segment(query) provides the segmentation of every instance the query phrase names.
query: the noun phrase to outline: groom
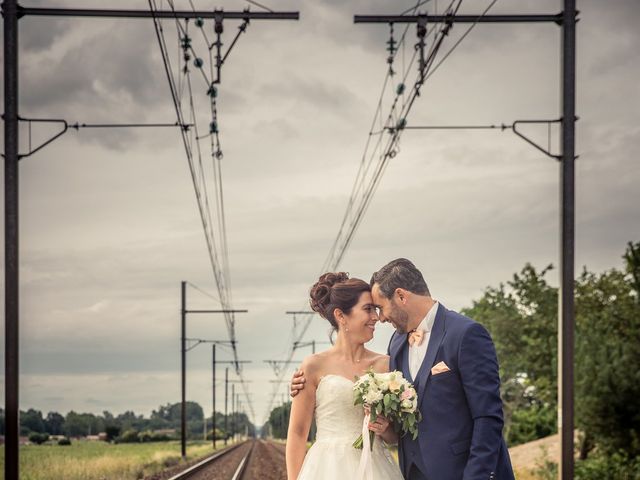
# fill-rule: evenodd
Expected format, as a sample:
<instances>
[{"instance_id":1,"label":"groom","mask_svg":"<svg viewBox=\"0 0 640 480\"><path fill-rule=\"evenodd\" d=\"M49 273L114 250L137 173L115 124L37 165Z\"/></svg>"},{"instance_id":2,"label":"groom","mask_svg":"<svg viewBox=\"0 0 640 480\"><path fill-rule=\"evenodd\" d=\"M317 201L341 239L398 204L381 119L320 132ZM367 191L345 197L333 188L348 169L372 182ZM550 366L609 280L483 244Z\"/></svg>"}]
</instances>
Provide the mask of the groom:
<instances>
[{"instance_id":1,"label":"groom","mask_svg":"<svg viewBox=\"0 0 640 480\"><path fill-rule=\"evenodd\" d=\"M409 260L397 258L373 274L371 282L373 300L378 308L380 321L392 323L396 329L389 343L390 370L399 370L415 385L423 420L418 424L419 434L415 441L410 434L401 438L399 444L399 462L404 478L411 480L513 480L514 476L507 448L502 436L503 418L498 365L494 345L487 331L478 323L460 314L447 309L432 297L421 273ZM295 376L292 385L292 392L304 386Z\"/></svg>"}]
</instances>

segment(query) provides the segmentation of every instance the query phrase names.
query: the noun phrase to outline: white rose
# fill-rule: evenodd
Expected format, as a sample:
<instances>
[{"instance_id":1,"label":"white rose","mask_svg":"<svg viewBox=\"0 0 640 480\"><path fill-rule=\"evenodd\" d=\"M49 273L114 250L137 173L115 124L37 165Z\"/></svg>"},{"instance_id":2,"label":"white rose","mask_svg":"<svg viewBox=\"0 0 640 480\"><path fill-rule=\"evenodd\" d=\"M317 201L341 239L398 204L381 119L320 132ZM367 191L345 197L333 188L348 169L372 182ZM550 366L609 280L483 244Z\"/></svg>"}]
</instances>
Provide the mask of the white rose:
<instances>
[{"instance_id":1,"label":"white rose","mask_svg":"<svg viewBox=\"0 0 640 480\"><path fill-rule=\"evenodd\" d=\"M366 393L364 397L365 403L371 405L378 402L382 400L383 396L382 392L376 389L371 389Z\"/></svg>"},{"instance_id":2,"label":"white rose","mask_svg":"<svg viewBox=\"0 0 640 480\"><path fill-rule=\"evenodd\" d=\"M376 378L376 382L377 386L381 391L385 391L389 390L389 378L387 377L382 374Z\"/></svg>"}]
</instances>

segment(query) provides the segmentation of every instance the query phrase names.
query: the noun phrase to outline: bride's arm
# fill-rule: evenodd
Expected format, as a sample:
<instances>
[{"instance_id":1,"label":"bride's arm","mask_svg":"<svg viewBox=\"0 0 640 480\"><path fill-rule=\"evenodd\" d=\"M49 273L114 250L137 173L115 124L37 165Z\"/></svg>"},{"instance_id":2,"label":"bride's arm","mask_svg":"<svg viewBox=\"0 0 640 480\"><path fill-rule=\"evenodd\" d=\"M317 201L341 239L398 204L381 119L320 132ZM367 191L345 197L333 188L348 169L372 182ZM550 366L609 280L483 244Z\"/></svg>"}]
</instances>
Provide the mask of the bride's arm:
<instances>
[{"instance_id":1,"label":"bride's arm","mask_svg":"<svg viewBox=\"0 0 640 480\"><path fill-rule=\"evenodd\" d=\"M289 480L296 480L301 470L306 452L306 446L315 406L315 397L317 384L316 380L315 369L311 358L307 357L303 362L301 367L305 374L307 381L305 388L302 390L293 398L289 421L286 446L286 457L287 475Z\"/></svg>"}]
</instances>

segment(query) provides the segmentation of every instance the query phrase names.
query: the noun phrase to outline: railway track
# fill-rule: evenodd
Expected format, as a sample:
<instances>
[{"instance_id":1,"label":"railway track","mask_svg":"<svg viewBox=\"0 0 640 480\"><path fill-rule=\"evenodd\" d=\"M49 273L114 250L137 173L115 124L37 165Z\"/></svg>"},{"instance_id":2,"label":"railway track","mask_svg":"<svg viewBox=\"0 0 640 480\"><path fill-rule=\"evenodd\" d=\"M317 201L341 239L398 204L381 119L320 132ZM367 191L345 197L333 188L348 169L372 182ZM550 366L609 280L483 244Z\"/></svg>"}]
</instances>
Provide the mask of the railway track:
<instances>
[{"instance_id":1,"label":"railway track","mask_svg":"<svg viewBox=\"0 0 640 480\"><path fill-rule=\"evenodd\" d=\"M273 480L286 480L286 468L284 454L284 446L261 440L250 440L217 452L209 457L174 476L168 480Z\"/></svg>"}]
</instances>

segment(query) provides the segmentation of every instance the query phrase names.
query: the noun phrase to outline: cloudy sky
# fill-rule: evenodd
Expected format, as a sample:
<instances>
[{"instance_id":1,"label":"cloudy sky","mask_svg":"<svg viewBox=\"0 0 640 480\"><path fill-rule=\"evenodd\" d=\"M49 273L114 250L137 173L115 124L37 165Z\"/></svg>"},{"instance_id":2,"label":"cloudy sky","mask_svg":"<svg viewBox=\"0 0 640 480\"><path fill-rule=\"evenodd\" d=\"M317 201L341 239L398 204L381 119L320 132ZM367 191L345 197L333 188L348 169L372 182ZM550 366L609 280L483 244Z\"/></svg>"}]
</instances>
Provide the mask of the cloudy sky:
<instances>
[{"instance_id":1,"label":"cloudy sky","mask_svg":"<svg viewBox=\"0 0 640 480\"><path fill-rule=\"evenodd\" d=\"M20 164L21 280L21 407L41 410L150 413L158 405L179 400L179 284L184 279L211 293L215 287L183 146L176 129L74 130ZM314 281L335 238L355 176L386 71L386 26L353 25L353 14L403 12L416 2L286 0L268 3L275 10L300 10L300 22L252 22L224 65L219 104L227 227L234 307L250 310L236 318L240 358L254 362L244 367L258 424L264 420L271 396L273 373L264 359L281 359L290 348L292 320L284 311L304 308L308 288ZM467 306L488 286L507 280L528 261L540 268L559 259L559 165L509 132L491 131L406 131L398 154L391 162L340 268L365 279L380 266L398 256L410 257L423 272L435 297L454 310ZM600 271L619 266L626 242L640 239L640 165L636 159L640 146L639 35L640 5L635 0L579 1L577 115L577 267ZM152 21L128 20L25 18L20 21L20 115L34 118L62 118L74 123L172 122L176 121ZM478 25L426 84L409 117L409 124L496 124L560 116L560 29L555 25ZM188 397L210 410L210 347L202 345L188 353ZM499 0L490 13L558 13L560 0ZM228 338L222 317L194 315L188 319L188 337ZM218 308L214 300L191 288L187 291L189 308ZM327 340L327 323L316 317L304 339ZM490 0L463 0L461 13L481 13ZM370 348L383 351L392 329L381 325ZM246 4L239 1L195 3L202 8L243 9ZM91 6L92 1L31 1L24 5ZM447 51L467 27L457 24L443 46ZM39 126L32 131L34 144L54 131L54 127ZM114 7L148 9L147 1L112 2ZM167 23L167 42L177 56L175 26ZM197 109L207 111L205 91L198 82ZM527 132L546 145L546 128ZM237 23L228 22L225 42L228 46ZM557 152L557 132L553 132L552 147ZM422 7L434 11L437 0ZM222 348L218 359L231 358ZM23 151L29 147L22 129ZM548 279L557 285L557 270Z\"/></svg>"}]
</instances>

